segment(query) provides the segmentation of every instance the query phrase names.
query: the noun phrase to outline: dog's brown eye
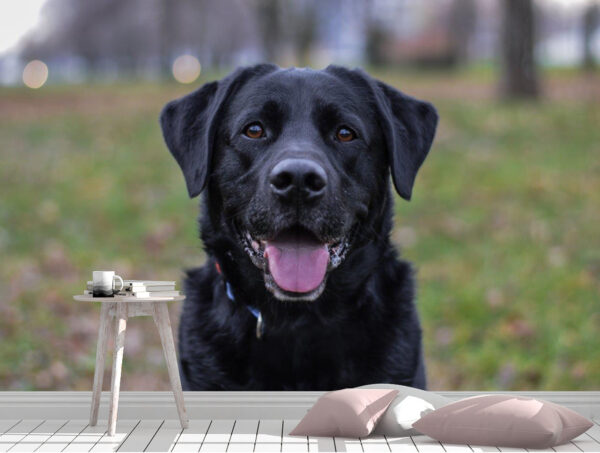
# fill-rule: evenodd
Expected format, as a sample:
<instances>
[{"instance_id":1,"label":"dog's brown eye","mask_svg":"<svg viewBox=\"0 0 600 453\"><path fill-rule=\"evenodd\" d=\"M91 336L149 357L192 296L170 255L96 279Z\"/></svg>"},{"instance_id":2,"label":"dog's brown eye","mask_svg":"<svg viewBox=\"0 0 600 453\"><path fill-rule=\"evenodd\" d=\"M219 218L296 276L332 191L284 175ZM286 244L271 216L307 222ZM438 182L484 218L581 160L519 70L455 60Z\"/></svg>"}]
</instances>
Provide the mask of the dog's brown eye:
<instances>
[{"instance_id":1,"label":"dog's brown eye","mask_svg":"<svg viewBox=\"0 0 600 453\"><path fill-rule=\"evenodd\" d=\"M355 133L350 129L346 127L340 127L337 132L336 135L337 139L341 142L348 142L354 140L356 137Z\"/></svg>"},{"instance_id":2,"label":"dog's brown eye","mask_svg":"<svg viewBox=\"0 0 600 453\"><path fill-rule=\"evenodd\" d=\"M264 135L264 130L262 126L258 123L253 123L246 127L244 134L248 137L253 139L257 139L263 137Z\"/></svg>"}]
</instances>

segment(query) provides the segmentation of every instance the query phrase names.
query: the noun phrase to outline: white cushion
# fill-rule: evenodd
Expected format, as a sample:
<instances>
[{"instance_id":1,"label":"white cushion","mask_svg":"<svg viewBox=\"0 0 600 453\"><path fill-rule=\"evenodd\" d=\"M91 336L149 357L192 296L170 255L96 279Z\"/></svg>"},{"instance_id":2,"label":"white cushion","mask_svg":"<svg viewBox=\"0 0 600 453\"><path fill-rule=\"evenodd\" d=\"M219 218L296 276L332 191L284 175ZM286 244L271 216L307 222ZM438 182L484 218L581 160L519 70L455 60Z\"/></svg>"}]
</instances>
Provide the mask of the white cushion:
<instances>
[{"instance_id":1,"label":"white cushion","mask_svg":"<svg viewBox=\"0 0 600 453\"><path fill-rule=\"evenodd\" d=\"M416 435L421 434L412 428L412 424L428 413L449 404L452 400L428 391L400 385L392 384L372 384L358 387L358 388L389 389L395 389L400 391L391 403L375 428L374 433L380 435L400 437Z\"/></svg>"}]
</instances>

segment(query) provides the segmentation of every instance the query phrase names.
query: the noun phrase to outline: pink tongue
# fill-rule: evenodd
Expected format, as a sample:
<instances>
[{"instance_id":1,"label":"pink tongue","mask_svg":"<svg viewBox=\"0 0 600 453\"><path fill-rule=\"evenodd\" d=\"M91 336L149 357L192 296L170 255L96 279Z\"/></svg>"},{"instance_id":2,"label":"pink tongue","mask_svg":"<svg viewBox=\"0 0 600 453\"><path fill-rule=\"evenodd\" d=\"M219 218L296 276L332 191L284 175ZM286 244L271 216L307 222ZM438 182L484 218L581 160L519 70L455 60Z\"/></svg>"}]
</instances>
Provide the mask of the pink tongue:
<instances>
[{"instance_id":1,"label":"pink tongue","mask_svg":"<svg viewBox=\"0 0 600 453\"><path fill-rule=\"evenodd\" d=\"M308 292L317 288L324 279L329 259L329 255L326 245L301 239L288 238L271 241L267 241L265 249L264 256L268 259L269 269L278 286L285 290L295 292Z\"/></svg>"}]
</instances>

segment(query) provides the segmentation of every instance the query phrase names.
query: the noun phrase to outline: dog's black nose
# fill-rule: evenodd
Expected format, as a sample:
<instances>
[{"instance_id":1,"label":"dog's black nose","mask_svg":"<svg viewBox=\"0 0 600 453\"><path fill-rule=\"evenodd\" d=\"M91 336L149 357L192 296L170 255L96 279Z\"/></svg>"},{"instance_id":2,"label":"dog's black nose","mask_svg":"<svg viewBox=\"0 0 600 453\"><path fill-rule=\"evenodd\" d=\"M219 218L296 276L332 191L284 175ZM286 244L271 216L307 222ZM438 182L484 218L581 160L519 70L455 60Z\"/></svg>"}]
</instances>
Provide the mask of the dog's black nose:
<instances>
[{"instance_id":1,"label":"dog's black nose","mask_svg":"<svg viewBox=\"0 0 600 453\"><path fill-rule=\"evenodd\" d=\"M282 200L290 201L295 199L301 201L311 201L323 197L327 183L327 175L324 169L320 165L313 161L308 159L294 158L289 158L281 161L274 166L270 173L269 178L270 186L273 193Z\"/></svg>"}]
</instances>

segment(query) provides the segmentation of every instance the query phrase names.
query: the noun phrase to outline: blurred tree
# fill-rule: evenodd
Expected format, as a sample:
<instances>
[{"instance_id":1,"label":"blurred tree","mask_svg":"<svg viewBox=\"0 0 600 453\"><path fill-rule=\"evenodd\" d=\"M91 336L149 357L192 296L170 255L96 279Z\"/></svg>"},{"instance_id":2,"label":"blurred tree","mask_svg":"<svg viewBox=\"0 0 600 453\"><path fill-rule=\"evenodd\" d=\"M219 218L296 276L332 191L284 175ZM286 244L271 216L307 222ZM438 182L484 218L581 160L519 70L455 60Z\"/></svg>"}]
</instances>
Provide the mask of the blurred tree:
<instances>
[{"instance_id":1,"label":"blurred tree","mask_svg":"<svg viewBox=\"0 0 600 453\"><path fill-rule=\"evenodd\" d=\"M365 58L369 65L376 66L382 66L388 62L385 53L385 46L387 39L387 32L379 22L374 20L371 20L367 22L366 31Z\"/></svg>"},{"instance_id":2,"label":"blurred tree","mask_svg":"<svg viewBox=\"0 0 600 453\"><path fill-rule=\"evenodd\" d=\"M310 52L317 37L317 10L318 6L314 0L309 0L302 2L297 2L293 3L292 16L288 22L293 25L293 35L292 40L298 66L308 66L310 63Z\"/></svg>"},{"instance_id":3,"label":"blurred tree","mask_svg":"<svg viewBox=\"0 0 600 453\"><path fill-rule=\"evenodd\" d=\"M163 78L168 78L171 74L171 61L173 49L172 40L174 32L174 22L173 13L174 11L170 4L170 0L159 0L160 9L159 12L159 23L160 37L159 41L160 65L160 73Z\"/></svg>"},{"instance_id":4,"label":"blurred tree","mask_svg":"<svg viewBox=\"0 0 600 453\"><path fill-rule=\"evenodd\" d=\"M511 98L536 98L539 94L539 86L534 54L535 26L534 10L532 0L502 0L503 14L501 36L501 59L502 65L501 90L504 97Z\"/></svg>"},{"instance_id":5,"label":"blurred tree","mask_svg":"<svg viewBox=\"0 0 600 453\"><path fill-rule=\"evenodd\" d=\"M280 56L283 37L281 19L281 0L258 0L254 9L259 27L262 43L262 48L264 49L265 59L270 62L276 62Z\"/></svg>"},{"instance_id":6,"label":"blurred tree","mask_svg":"<svg viewBox=\"0 0 600 453\"><path fill-rule=\"evenodd\" d=\"M57 67L64 67L64 61L81 61L87 75L112 77L116 75L155 76L159 74L170 77L172 60L183 53L189 53L197 56L205 67L231 65L241 50L255 44L257 32L250 4L236 0L95 0L91 2L82 2L78 0L49 0L44 9L48 25L46 33L31 35L26 41L22 55L25 59L38 58L58 62Z\"/></svg>"},{"instance_id":7,"label":"blurred tree","mask_svg":"<svg viewBox=\"0 0 600 453\"><path fill-rule=\"evenodd\" d=\"M88 73L93 74L105 72L111 73L115 72L133 74L138 70L143 70L144 63L157 53L156 24L154 13L154 3L148 3L143 0L99 0L92 2L81 2L77 0L51 0L46 4L45 11L49 19L47 35L31 36L27 41L22 54L26 59L34 56L50 59L76 56L83 61Z\"/></svg>"},{"instance_id":8,"label":"blurred tree","mask_svg":"<svg viewBox=\"0 0 600 453\"><path fill-rule=\"evenodd\" d=\"M453 61L458 64L463 64L467 62L469 57L469 47L475 30L477 18L477 9L475 0L454 0L452 4L449 16L450 25L449 27L451 51L454 55Z\"/></svg>"},{"instance_id":9,"label":"blurred tree","mask_svg":"<svg viewBox=\"0 0 600 453\"><path fill-rule=\"evenodd\" d=\"M593 3L586 7L583 17L583 25L582 29L583 37L583 64L584 68L590 70L595 68L596 64L591 43L593 34L600 25L600 5Z\"/></svg>"},{"instance_id":10,"label":"blurred tree","mask_svg":"<svg viewBox=\"0 0 600 453\"><path fill-rule=\"evenodd\" d=\"M365 41L365 59L368 64L374 66L381 66L389 62L385 52L385 46L388 39L388 33L385 29L384 25L376 18L374 9L375 7L373 0L366 0L365 21L365 28L366 32Z\"/></svg>"}]
</instances>

